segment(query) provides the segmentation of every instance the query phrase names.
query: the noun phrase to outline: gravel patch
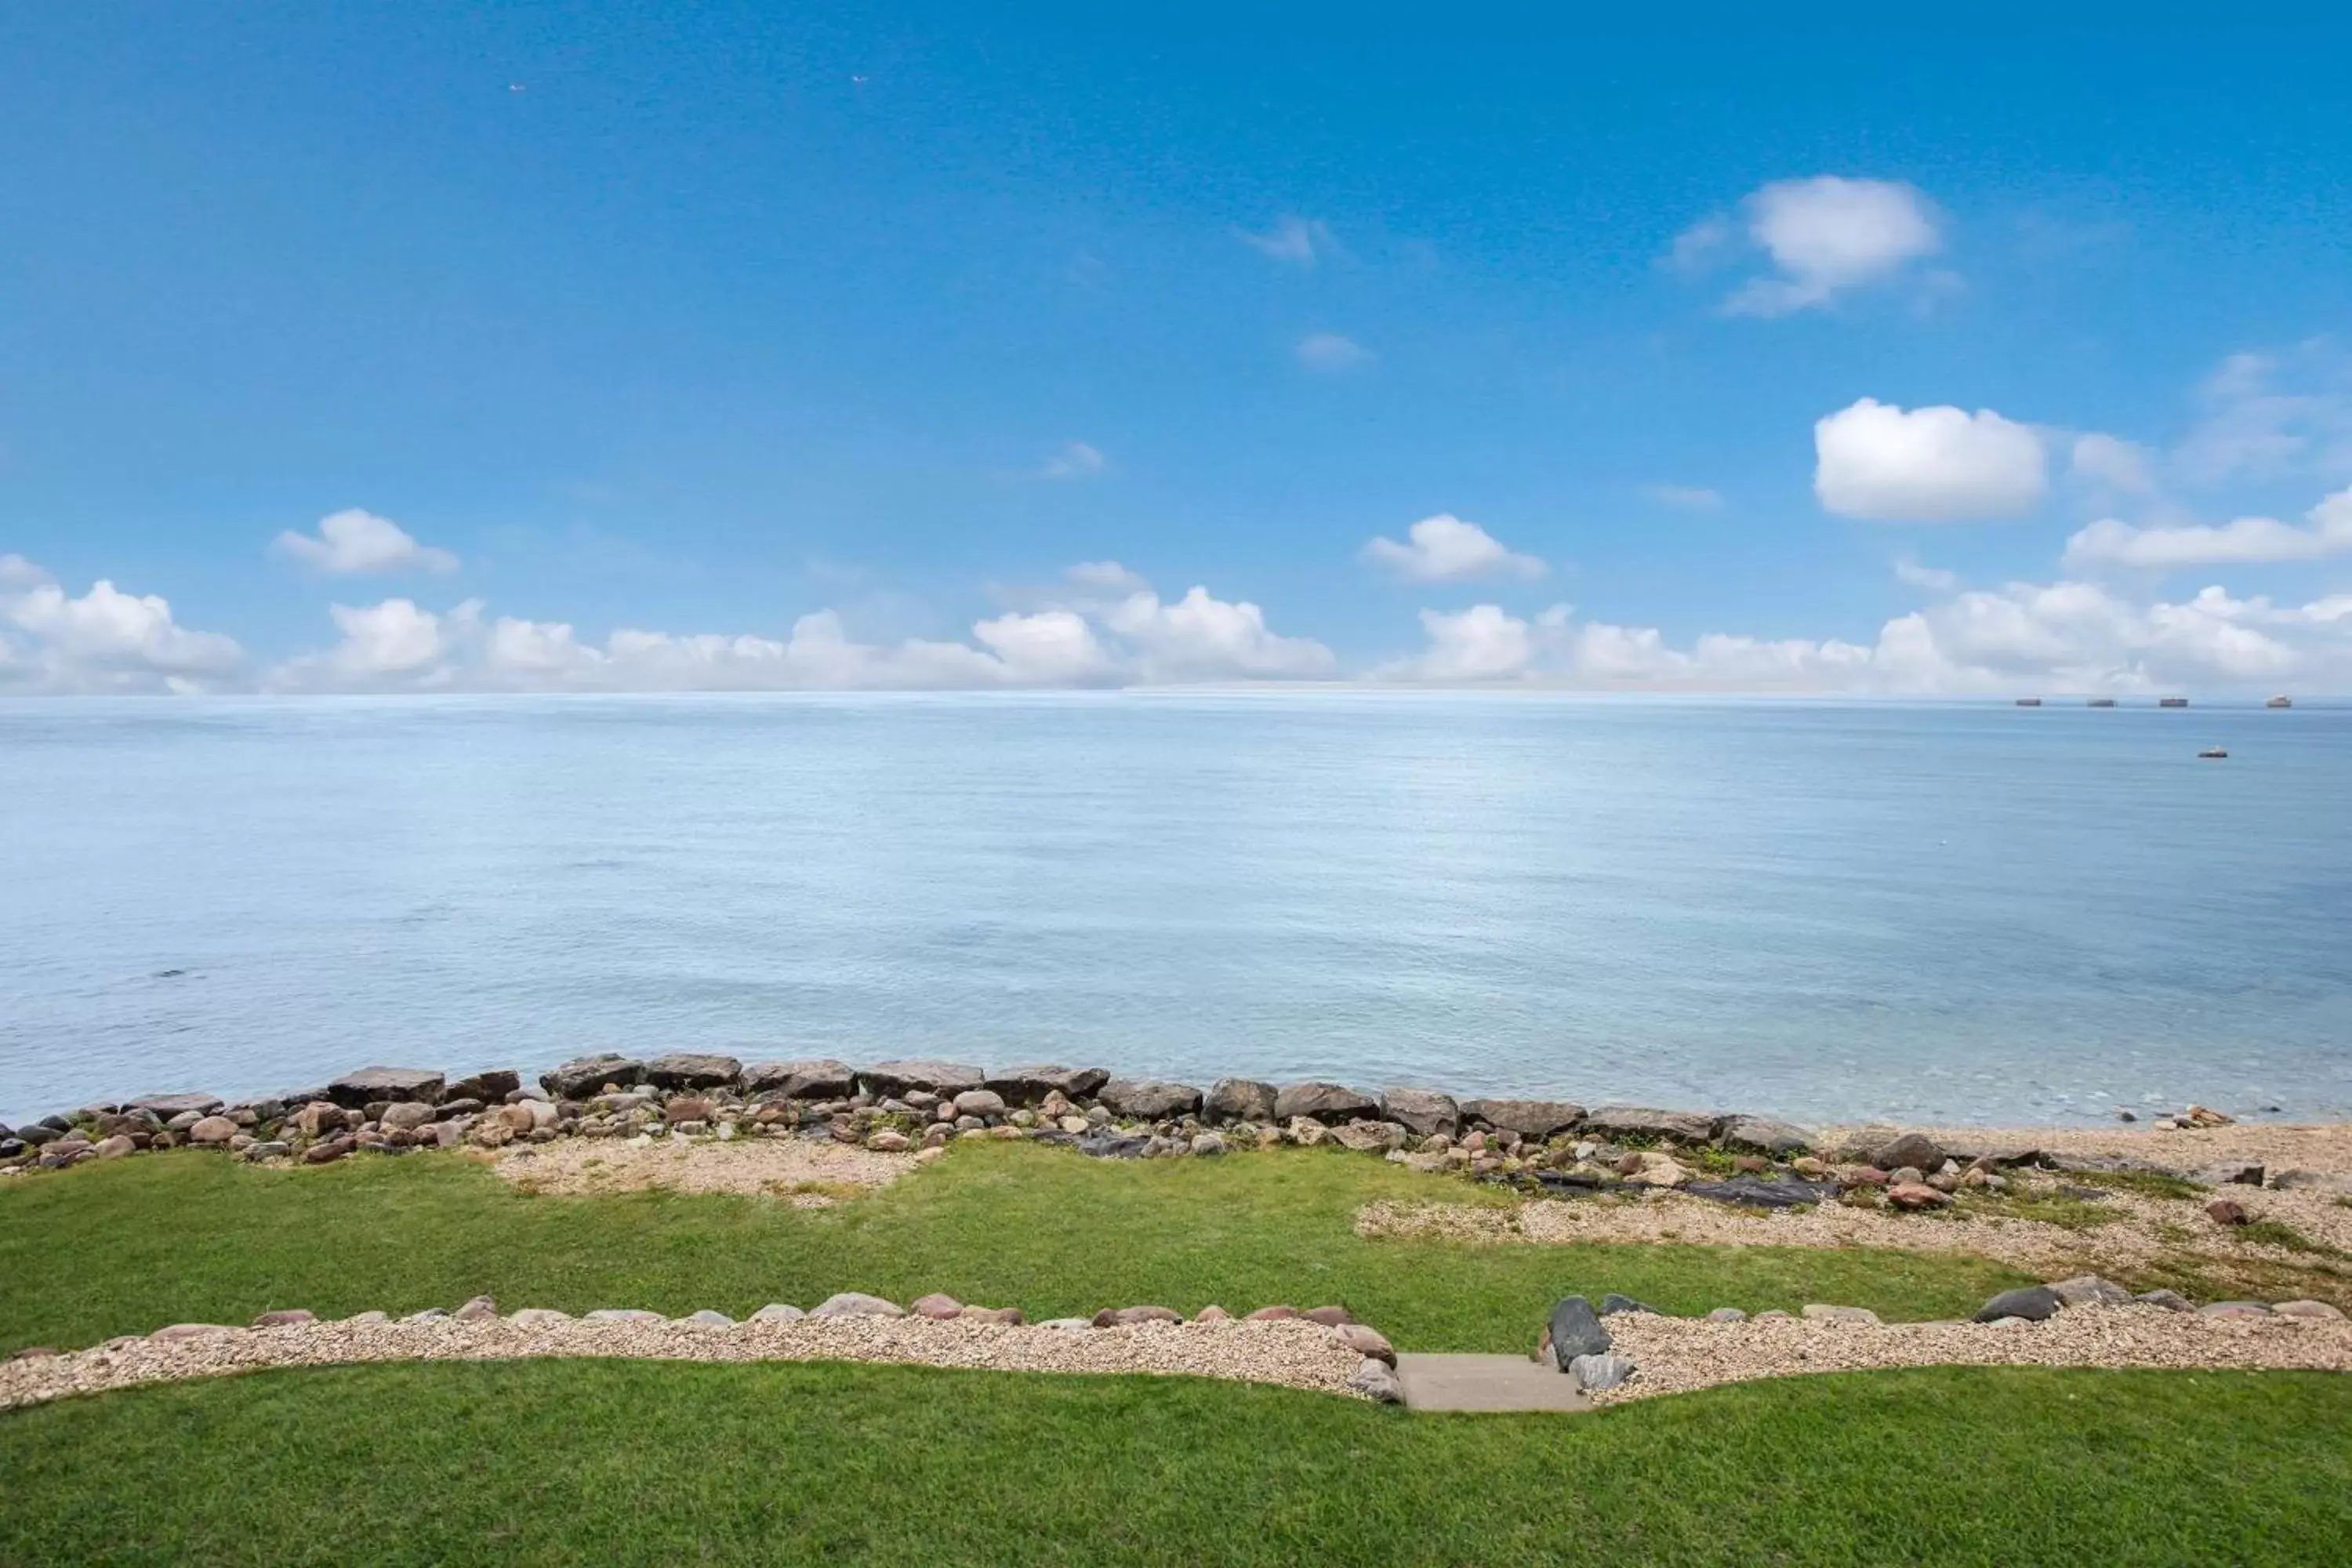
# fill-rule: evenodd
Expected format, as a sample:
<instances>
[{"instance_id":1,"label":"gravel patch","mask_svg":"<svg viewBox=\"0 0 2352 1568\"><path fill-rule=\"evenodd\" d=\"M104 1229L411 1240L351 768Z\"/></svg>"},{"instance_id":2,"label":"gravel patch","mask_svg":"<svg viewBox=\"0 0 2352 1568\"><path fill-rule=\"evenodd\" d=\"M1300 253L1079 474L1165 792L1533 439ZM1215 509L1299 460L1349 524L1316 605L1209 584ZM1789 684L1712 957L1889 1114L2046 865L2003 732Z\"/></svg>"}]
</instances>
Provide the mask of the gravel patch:
<instances>
[{"instance_id":1,"label":"gravel patch","mask_svg":"<svg viewBox=\"0 0 2352 1568\"><path fill-rule=\"evenodd\" d=\"M580 1194L660 1189L688 1193L773 1196L803 1207L827 1207L841 1198L884 1186L916 1167L912 1154L878 1152L834 1142L798 1138L716 1141L667 1137L649 1140L569 1140L514 1146L498 1157L493 1167L500 1176L525 1192Z\"/></svg>"},{"instance_id":2,"label":"gravel patch","mask_svg":"<svg viewBox=\"0 0 2352 1568\"><path fill-rule=\"evenodd\" d=\"M2352 1124L2283 1125L2240 1122L2219 1128L2173 1131L2138 1130L2122 1124L2108 1128L2062 1127L1926 1129L1929 1136L1958 1147L2028 1147L2060 1155L2118 1157L2191 1176L2223 1161L2257 1161L2273 1171L2298 1168L2352 1174ZM1892 1129L1853 1125L1822 1129L1815 1139L1819 1148L1833 1149L1845 1142L1883 1142Z\"/></svg>"},{"instance_id":3,"label":"gravel patch","mask_svg":"<svg viewBox=\"0 0 2352 1568\"><path fill-rule=\"evenodd\" d=\"M2352 1323L2285 1318L2215 1319L2142 1306L2087 1306L2063 1310L2043 1323L2013 1320L1993 1324L1879 1324L1790 1319L1730 1323L1625 1313L1608 1320L1615 1348L1639 1368L1630 1382L1590 1394L1595 1405L1675 1394L1733 1382L1817 1373L1923 1365L2037 1365L2056 1367L2196 1370L2288 1369L2352 1372Z\"/></svg>"},{"instance_id":4,"label":"gravel patch","mask_svg":"<svg viewBox=\"0 0 2352 1568\"><path fill-rule=\"evenodd\" d=\"M1087 1330L922 1319L847 1316L709 1326L685 1321L592 1321L529 1310L513 1319L317 1322L261 1329L170 1330L180 1338L129 1338L70 1354L26 1356L0 1364L0 1409L131 1385L278 1367L417 1361L596 1357L713 1362L838 1361L1025 1372L1176 1374L1276 1384L1347 1395L1366 1357L1332 1329L1305 1321L1145 1323Z\"/></svg>"}]
</instances>

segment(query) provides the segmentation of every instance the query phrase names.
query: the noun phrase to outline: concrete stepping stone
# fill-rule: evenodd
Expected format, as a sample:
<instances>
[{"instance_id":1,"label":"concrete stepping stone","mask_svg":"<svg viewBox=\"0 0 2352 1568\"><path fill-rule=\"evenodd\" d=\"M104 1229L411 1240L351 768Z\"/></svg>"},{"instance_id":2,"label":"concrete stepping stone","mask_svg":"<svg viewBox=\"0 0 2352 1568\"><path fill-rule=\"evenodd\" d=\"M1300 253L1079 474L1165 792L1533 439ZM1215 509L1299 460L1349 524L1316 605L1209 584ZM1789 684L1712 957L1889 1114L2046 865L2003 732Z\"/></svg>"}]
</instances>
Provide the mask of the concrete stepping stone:
<instances>
[{"instance_id":1,"label":"concrete stepping stone","mask_svg":"<svg viewBox=\"0 0 2352 1568\"><path fill-rule=\"evenodd\" d=\"M1519 1355L1399 1353L1395 1366L1407 1407L1419 1410L1474 1412L1582 1411L1591 1405L1574 1379L1552 1368Z\"/></svg>"}]
</instances>

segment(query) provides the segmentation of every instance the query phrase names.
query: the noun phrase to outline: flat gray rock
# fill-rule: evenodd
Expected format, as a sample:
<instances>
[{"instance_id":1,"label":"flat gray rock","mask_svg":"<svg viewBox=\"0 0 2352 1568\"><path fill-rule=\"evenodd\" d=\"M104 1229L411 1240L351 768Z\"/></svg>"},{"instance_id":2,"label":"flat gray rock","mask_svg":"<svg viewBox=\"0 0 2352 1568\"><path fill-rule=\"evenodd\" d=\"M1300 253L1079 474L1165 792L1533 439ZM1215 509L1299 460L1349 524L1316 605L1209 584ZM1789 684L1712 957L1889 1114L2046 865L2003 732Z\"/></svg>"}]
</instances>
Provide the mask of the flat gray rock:
<instances>
[{"instance_id":1,"label":"flat gray rock","mask_svg":"<svg viewBox=\"0 0 2352 1568\"><path fill-rule=\"evenodd\" d=\"M1139 1080L1114 1078L1106 1082L1097 1095L1101 1104L1117 1114L1150 1121L1196 1111L1201 1102L1201 1090L1191 1086L1157 1080Z\"/></svg>"},{"instance_id":2,"label":"flat gray rock","mask_svg":"<svg viewBox=\"0 0 2352 1568\"><path fill-rule=\"evenodd\" d=\"M1257 1080L1223 1079L1213 1084L1204 1100L1204 1110L1210 1115L1227 1120L1265 1123L1274 1121L1277 1091L1274 1085Z\"/></svg>"},{"instance_id":3,"label":"flat gray rock","mask_svg":"<svg viewBox=\"0 0 2352 1568\"><path fill-rule=\"evenodd\" d=\"M1787 1122L1762 1117L1737 1116L1730 1118L1721 1132L1720 1142L1727 1151L1758 1153L1782 1158L1807 1153L1812 1150L1812 1136L1805 1130Z\"/></svg>"},{"instance_id":4,"label":"flat gray rock","mask_svg":"<svg viewBox=\"0 0 2352 1568\"><path fill-rule=\"evenodd\" d=\"M1633 1363L1625 1357L1612 1353L1578 1355L1569 1364L1567 1370L1571 1380L1582 1390L1600 1392L1614 1389L1628 1380L1635 1370Z\"/></svg>"},{"instance_id":5,"label":"flat gray rock","mask_svg":"<svg viewBox=\"0 0 2352 1568\"><path fill-rule=\"evenodd\" d=\"M1390 1089L1381 1094L1380 1110L1383 1119L1400 1124L1419 1136L1453 1135L1459 1130L1461 1113L1459 1104L1453 1097L1433 1091L1409 1088Z\"/></svg>"},{"instance_id":6,"label":"flat gray rock","mask_svg":"<svg viewBox=\"0 0 2352 1568\"><path fill-rule=\"evenodd\" d=\"M126 1109L149 1111L163 1121L191 1110L201 1116L210 1114L223 1108L224 1101L217 1096L198 1092L184 1092L145 1096L128 1102Z\"/></svg>"},{"instance_id":7,"label":"flat gray rock","mask_svg":"<svg viewBox=\"0 0 2352 1568\"><path fill-rule=\"evenodd\" d=\"M2001 1292L1990 1300L1975 1316L1977 1322L1991 1322L2009 1318L2018 1318L2032 1321L2043 1321L2055 1315L2063 1305L2056 1292L2046 1286L2030 1286Z\"/></svg>"},{"instance_id":8,"label":"flat gray rock","mask_svg":"<svg viewBox=\"0 0 2352 1568\"><path fill-rule=\"evenodd\" d=\"M855 1075L847 1064L829 1058L753 1064L743 1070L742 1080L746 1093L773 1092L793 1100L846 1100L855 1093Z\"/></svg>"},{"instance_id":9,"label":"flat gray rock","mask_svg":"<svg viewBox=\"0 0 2352 1568\"><path fill-rule=\"evenodd\" d=\"M1341 1085L1318 1081L1284 1086L1276 1091L1274 1117L1284 1123L1299 1117L1328 1122L1341 1122L1357 1119L1377 1119L1381 1110L1374 1098Z\"/></svg>"},{"instance_id":10,"label":"flat gray rock","mask_svg":"<svg viewBox=\"0 0 2352 1568\"><path fill-rule=\"evenodd\" d=\"M1561 1300L1551 1311L1548 1325L1555 1365L1564 1372L1570 1360L1579 1355L1603 1353L1611 1349L1613 1342L1589 1300L1578 1294Z\"/></svg>"},{"instance_id":11,"label":"flat gray rock","mask_svg":"<svg viewBox=\"0 0 2352 1568\"><path fill-rule=\"evenodd\" d=\"M596 1093L606 1082L625 1088L643 1081L643 1063L638 1059L614 1053L604 1053L572 1059L541 1074L539 1081L549 1094L560 1100L581 1100Z\"/></svg>"},{"instance_id":12,"label":"flat gray rock","mask_svg":"<svg viewBox=\"0 0 2352 1568\"><path fill-rule=\"evenodd\" d=\"M1030 1064L1003 1068L987 1073L982 1088L999 1095L1010 1105L1026 1107L1037 1105L1050 1094L1057 1091L1073 1101L1095 1095L1111 1076L1107 1069L1097 1068L1072 1068L1050 1064Z\"/></svg>"},{"instance_id":13,"label":"flat gray rock","mask_svg":"<svg viewBox=\"0 0 2352 1568\"><path fill-rule=\"evenodd\" d=\"M1465 1117L1499 1130L1516 1131L1525 1138L1541 1141L1575 1129L1586 1115L1585 1108L1575 1103L1543 1100L1484 1098L1463 1102L1460 1109Z\"/></svg>"},{"instance_id":14,"label":"flat gray rock","mask_svg":"<svg viewBox=\"0 0 2352 1568\"><path fill-rule=\"evenodd\" d=\"M858 1071L856 1075L860 1086L878 1098L900 1097L918 1089L948 1098L965 1090L984 1088L984 1075L980 1067L926 1058L881 1061Z\"/></svg>"},{"instance_id":15,"label":"flat gray rock","mask_svg":"<svg viewBox=\"0 0 2352 1568\"><path fill-rule=\"evenodd\" d=\"M1585 1410L1591 1406L1576 1381L1527 1357L1496 1354L1399 1354L1395 1375L1408 1409L1485 1413Z\"/></svg>"},{"instance_id":16,"label":"flat gray rock","mask_svg":"<svg viewBox=\"0 0 2352 1568\"><path fill-rule=\"evenodd\" d=\"M421 1101L431 1103L438 1099L445 1085L444 1074L436 1071L373 1066L338 1078L328 1085L328 1099L339 1105L357 1109L377 1101Z\"/></svg>"},{"instance_id":17,"label":"flat gray rock","mask_svg":"<svg viewBox=\"0 0 2352 1568\"><path fill-rule=\"evenodd\" d=\"M1603 1138L1647 1138L1683 1143L1705 1143L1712 1138L1717 1120L1711 1113L1623 1106L1603 1106L1586 1114L1580 1130L1590 1135Z\"/></svg>"},{"instance_id":18,"label":"flat gray rock","mask_svg":"<svg viewBox=\"0 0 2352 1568\"><path fill-rule=\"evenodd\" d=\"M903 1309L887 1300L858 1292L843 1292L828 1299L808 1314L813 1317L867 1316L901 1317L906 1315Z\"/></svg>"},{"instance_id":19,"label":"flat gray rock","mask_svg":"<svg viewBox=\"0 0 2352 1568\"><path fill-rule=\"evenodd\" d=\"M742 1068L740 1059L730 1056L703 1053L674 1053L652 1058L645 1062L644 1080L656 1087L670 1089L697 1089L732 1086L740 1078Z\"/></svg>"},{"instance_id":20,"label":"flat gray rock","mask_svg":"<svg viewBox=\"0 0 2352 1568\"><path fill-rule=\"evenodd\" d=\"M515 1068L497 1068L483 1070L447 1083L438 1098L441 1103L469 1100L481 1101L487 1104L503 1101L506 1096L520 1087L520 1075Z\"/></svg>"}]
</instances>

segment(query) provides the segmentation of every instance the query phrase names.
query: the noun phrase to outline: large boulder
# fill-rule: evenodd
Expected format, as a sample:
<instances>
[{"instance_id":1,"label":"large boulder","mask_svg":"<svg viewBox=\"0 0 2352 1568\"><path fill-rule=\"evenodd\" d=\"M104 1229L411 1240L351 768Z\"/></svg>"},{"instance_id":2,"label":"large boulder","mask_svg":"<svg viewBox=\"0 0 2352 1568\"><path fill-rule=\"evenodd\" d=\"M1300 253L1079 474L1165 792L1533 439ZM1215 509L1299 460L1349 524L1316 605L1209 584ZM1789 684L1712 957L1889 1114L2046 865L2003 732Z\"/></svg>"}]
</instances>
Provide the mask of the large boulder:
<instances>
[{"instance_id":1,"label":"large boulder","mask_svg":"<svg viewBox=\"0 0 2352 1568\"><path fill-rule=\"evenodd\" d=\"M1274 1085L1261 1081L1228 1078L1213 1084L1204 1100L1204 1110L1208 1115L1223 1120L1265 1123L1272 1121L1276 1116L1276 1090Z\"/></svg>"},{"instance_id":2,"label":"large boulder","mask_svg":"<svg viewBox=\"0 0 2352 1568\"><path fill-rule=\"evenodd\" d=\"M1948 1156L1946 1151L1931 1138L1916 1131L1902 1134L1872 1150L1868 1163L1879 1169L1891 1172L1906 1168L1914 1168L1925 1173L1933 1173L1941 1167Z\"/></svg>"},{"instance_id":3,"label":"large boulder","mask_svg":"<svg viewBox=\"0 0 2352 1568\"><path fill-rule=\"evenodd\" d=\"M1720 1135L1721 1145L1728 1151L1759 1153L1780 1159L1811 1152L1812 1136L1805 1130L1786 1122L1768 1118L1741 1115L1729 1118Z\"/></svg>"},{"instance_id":4,"label":"large boulder","mask_svg":"<svg viewBox=\"0 0 2352 1568\"><path fill-rule=\"evenodd\" d=\"M741 1076L742 1065L735 1057L704 1053L673 1053L649 1059L644 1065L644 1082L664 1089L704 1089L733 1086Z\"/></svg>"},{"instance_id":5,"label":"large boulder","mask_svg":"<svg viewBox=\"0 0 2352 1568\"><path fill-rule=\"evenodd\" d=\"M1004 1068L987 1074L982 1087L1001 1096L1010 1106L1034 1107L1050 1094L1057 1092L1074 1101L1096 1094L1111 1076L1107 1069L1097 1068L1070 1068L1056 1065L1031 1064Z\"/></svg>"},{"instance_id":6,"label":"large boulder","mask_svg":"<svg viewBox=\"0 0 2352 1568\"><path fill-rule=\"evenodd\" d=\"M1156 1080L1139 1080L1114 1078L1104 1084L1097 1094L1101 1104L1116 1114L1140 1120L1154 1121L1197 1111L1201 1102L1201 1091L1192 1086Z\"/></svg>"},{"instance_id":7,"label":"large boulder","mask_svg":"<svg viewBox=\"0 0 2352 1568\"><path fill-rule=\"evenodd\" d=\"M948 1098L965 1090L984 1088L984 1074L979 1067L929 1059L911 1059L879 1062L856 1072L857 1082L864 1089L878 1098L902 1098L910 1091L924 1091Z\"/></svg>"},{"instance_id":8,"label":"large boulder","mask_svg":"<svg viewBox=\"0 0 2352 1568\"><path fill-rule=\"evenodd\" d=\"M846 1063L829 1058L757 1063L745 1068L741 1076L745 1091L754 1093L772 1092L794 1100L846 1100L855 1093L855 1074Z\"/></svg>"},{"instance_id":9,"label":"large boulder","mask_svg":"<svg viewBox=\"0 0 2352 1568\"><path fill-rule=\"evenodd\" d=\"M1613 1342L1587 1297L1575 1294L1558 1302L1552 1310L1548 1322L1548 1338L1554 1364L1562 1371L1567 1370L1577 1356L1607 1354Z\"/></svg>"},{"instance_id":10,"label":"large boulder","mask_svg":"<svg viewBox=\"0 0 2352 1568\"><path fill-rule=\"evenodd\" d=\"M540 1081L545 1091L560 1100L581 1100L595 1094L607 1082L625 1088L643 1081L644 1065L640 1060L614 1053L603 1053L570 1060L541 1075Z\"/></svg>"},{"instance_id":11,"label":"large boulder","mask_svg":"<svg viewBox=\"0 0 2352 1568\"><path fill-rule=\"evenodd\" d=\"M1606 1140L1642 1138L1691 1144L1709 1142L1717 1119L1710 1113L1623 1106L1603 1106L1586 1114L1580 1130L1588 1135Z\"/></svg>"},{"instance_id":12,"label":"large boulder","mask_svg":"<svg viewBox=\"0 0 2352 1568\"><path fill-rule=\"evenodd\" d=\"M1275 1118L1284 1122L1301 1116L1329 1124L1380 1116L1378 1100L1357 1090L1328 1082L1315 1081L1284 1086L1276 1092Z\"/></svg>"},{"instance_id":13,"label":"large boulder","mask_svg":"<svg viewBox=\"0 0 2352 1568\"><path fill-rule=\"evenodd\" d=\"M1459 1130L1461 1108L1452 1097L1433 1091L1414 1089L1391 1089L1381 1096L1381 1114L1385 1120L1401 1124L1413 1133L1424 1137L1442 1134L1449 1137Z\"/></svg>"},{"instance_id":14,"label":"large boulder","mask_svg":"<svg viewBox=\"0 0 2352 1568\"><path fill-rule=\"evenodd\" d=\"M520 1087L520 1074L514 1068L496 1068L483 1070L446 1084L439 1097L439 1103L445 1104L459 1100L477 1100L488 1104L503 1100L505 1096Z\"/></svg>"},{"instance_id":15,"label":"large boulder","mask_svg":"<svg viewBox=\"0 0 2352 1568\"><path fill-rule=\"evenodd\" d=\"M200 1092L187 1092L145 1096L127 1102L126 1110L149 1111L160 1120L167 1121L174 1116L192 1111L201 1116L209 1115L220 1110L225 1103L220 1097Z\"/></svg>"},{"instance_id":16,"label":"large boulder","mask_svg":"<svg viewBox=\"0 0 2352 1568\"><path fill-rule=\"evenodd\" d=\"M1485 1098L1465 1101L1460 1108L1465 1118L1500 1130L1515 1131L1526 1138L1540 1141L1576 1129L1587 1114L1583 1107L1573 1103L1524 1100Z\"/></svg>"},{"instance_id":17,"label":"large boulder","mask_svg":"<svg viewBox=\"0 0 2352 1568\"><path fill-rule=\"evenodd\" d=\"M372 1102L422 1100L428 1102L437 1100L445 1085L444 1075L435 1070L372 1067L341 1076L329 1083L327 1099L347 1108L362 1108Z\"/></svg>"},{"instance_id":18,"label":"large boulder","mask_svg":"<svg viewBox=\"0 0 2352 1568\"><path fill-rule=\"evenodd\" d=\"M237 1123L225 1116L214 1115L199 1119L188 1131L188 1140L193 1145L211 1147L225 1147L241 1130Z\"/></svg>"},{"instance_id":19,"label":"large boulder","mask_svg":"<svg viewBox=\"0 0 2352 1568\"><path fill-rule=\"evenodd\" d=\"M808 1316L819 1318L865 1316L894 1318L905 1316L903 1309L882 1298L860 1292L843 1292L831 1297L809 1312Z\"/></svg>"},{"instance_id":20,"label":"large boulder","mask_svg":"<svg viewBox=\"0 0 2352 1568\"><path fill-rule=\"evenodd\" d=\"M2003 1291L1991 1298L1975 1316L1977 1322L1991 1322L2013 1317L2032 1321L2043 1321L2055 1315L2063 1304L2057 1293L2047 1286L2037 1285Z\"/></svg>"}]
</instances>

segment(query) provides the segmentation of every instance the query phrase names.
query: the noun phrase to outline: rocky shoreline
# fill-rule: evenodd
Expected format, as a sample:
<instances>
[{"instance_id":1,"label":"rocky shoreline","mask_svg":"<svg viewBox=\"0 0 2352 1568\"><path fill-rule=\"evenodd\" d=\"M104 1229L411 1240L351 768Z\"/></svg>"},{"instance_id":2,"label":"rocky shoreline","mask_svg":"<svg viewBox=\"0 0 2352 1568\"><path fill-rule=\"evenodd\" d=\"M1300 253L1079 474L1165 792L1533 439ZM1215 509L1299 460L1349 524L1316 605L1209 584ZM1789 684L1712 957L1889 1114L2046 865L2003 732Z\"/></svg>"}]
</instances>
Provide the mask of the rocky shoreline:
<instances>
[{"instance_id":1,"label":"rocky shoreline","mask_svg":"<svg viewBox=\"0 0 2352 1568\"><path fill-rule=\"evenodd\" d=\"M1108 1158L1212 1157L1273 1144L1331 1145L1555 1196L1618 1190L1671 1189L1738 1207L1785 1210L1861 1192L1895 1211L1934 1211L1964 1187L2000 1191L2014 1168L2190 1170L2217 1183L2352 1189L2345 1171L2215 1159L2199 1164L2168 1147L2160 1159L2077 1152L2088 1131L2034 1136L1870 1128L1817 1131L1748 1114L1500 1098L1458 1098L1431 1089L1392 1089L1376 1094L1334 1083L1221 1079L1208 1087L1117 1077L1105 1068L1033 1065L997 1069L924 1058L854 1067L834 1058L752 1063L717 1054L689 1053L639 1058L604 1053L563 1063L528 1085L515 1068L490 1069L452 1079L434 1070L375 1066L319 1086L233 1102L205 1093L158 1094L82 1108L0 1132L0 1176L185 1145L215 1148L248 1160L326 1163L362 1152L543 1144L569 1139L814 1139L881 1154L925 1154L956 1138L1030 1139ZM2194 1105L2143 1131L2095 1137L2198 1142L2232 1119Z\"/></svg>"}]
</instances>

